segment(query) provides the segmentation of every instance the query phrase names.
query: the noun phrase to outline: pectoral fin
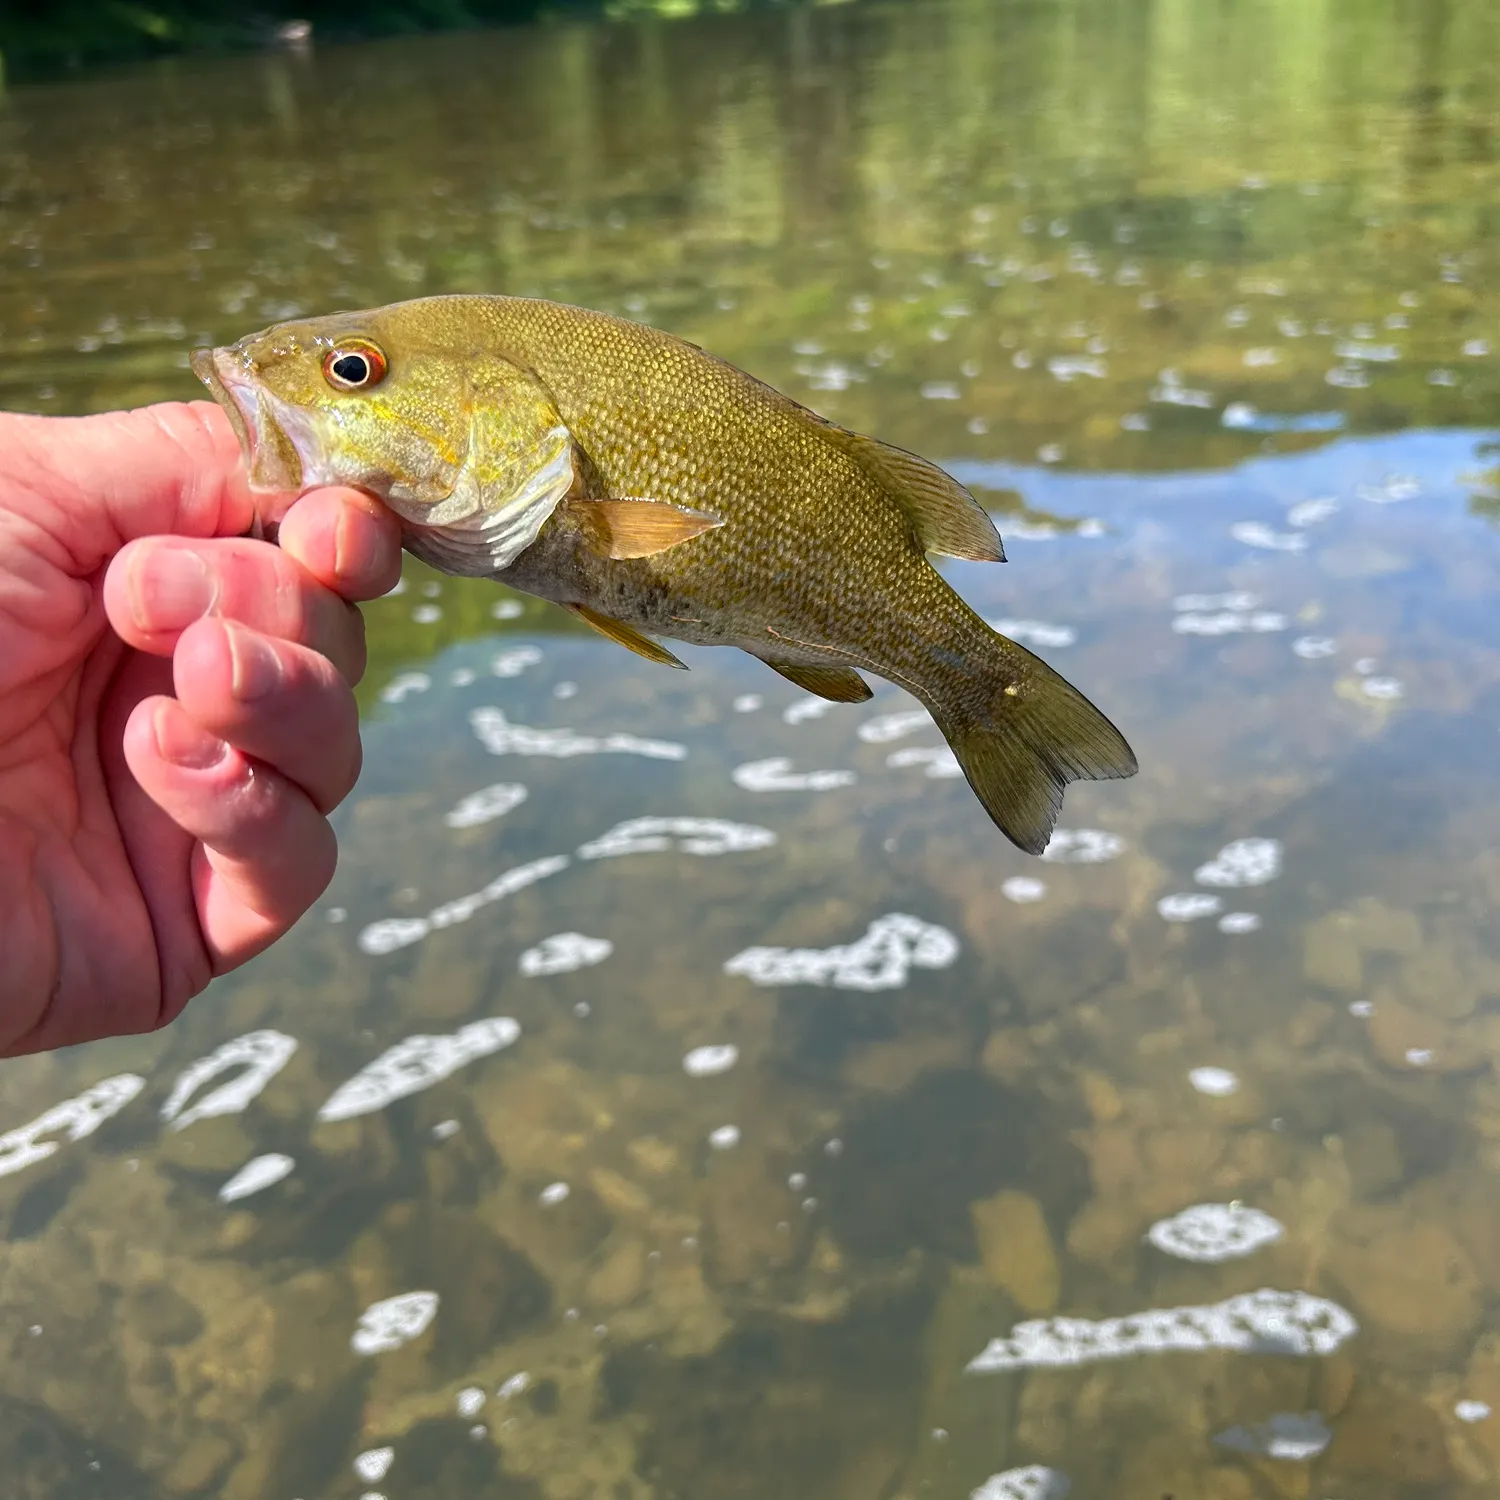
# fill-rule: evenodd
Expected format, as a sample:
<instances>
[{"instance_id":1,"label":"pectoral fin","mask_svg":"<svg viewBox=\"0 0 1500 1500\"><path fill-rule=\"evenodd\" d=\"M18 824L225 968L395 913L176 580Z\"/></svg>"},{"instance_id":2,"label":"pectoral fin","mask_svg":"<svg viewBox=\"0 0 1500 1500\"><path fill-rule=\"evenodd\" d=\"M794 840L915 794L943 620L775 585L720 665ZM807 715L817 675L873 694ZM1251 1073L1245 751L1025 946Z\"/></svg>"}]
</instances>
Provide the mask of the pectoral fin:
<instances>
[{"instance_id":1,"label":"pectoral fin","mask_svg":"<svg viewBox=\"0 0 1500 1500\"><path fill-rule=\"evenodd\" d=\"M686 664L661 645L628 625L597 612L581 604L566 604L565 608L606 637L620 645L653 662L687 671Z\"/></svg>"},{"instance_id":2,"label":"pectoral fin","mask_svg":"<svg viewBox=\"0 0 1500 1500\"><path fill-rule=\"evenodd\" d=\"M842 703L856 703L868 700L872 695L872 689L853 669L825 666L795 664L766 660L766 664L785 678L806 691L827 700Z\"/></svg>"},{"instance_id":3,"label":"pectoral fin","mask_svg":"<svg viewBox=\"0 0 1500 1500\"><path fill-rule=\"evenodd\" d=\"M667 502L634 498L611 498L607 499L569 501L570 508L581 524L589 546L601 556L615 560L649 557L724 524L720 517Z\"/></svg>"}]
</instances>

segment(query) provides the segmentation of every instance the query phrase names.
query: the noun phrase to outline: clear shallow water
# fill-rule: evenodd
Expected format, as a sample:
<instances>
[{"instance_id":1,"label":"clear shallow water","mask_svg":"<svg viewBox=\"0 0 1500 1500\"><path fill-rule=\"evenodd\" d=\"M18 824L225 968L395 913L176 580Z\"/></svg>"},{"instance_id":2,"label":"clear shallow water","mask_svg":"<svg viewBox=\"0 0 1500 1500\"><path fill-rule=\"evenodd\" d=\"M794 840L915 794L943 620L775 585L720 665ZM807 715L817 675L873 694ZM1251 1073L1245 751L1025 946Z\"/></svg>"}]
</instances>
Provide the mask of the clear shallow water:
<instances>
[{"instance_id":1,"label":"clear shallow water","mask_svg":"<svg viewBox=\"0 0 1500 1500\"><path fill-rule=\"evenodd\" d=\"M1500 897L1500 628L1496 622L1496 18L1486 5L1019 6L953 2L608 27L563 26L167 69L11 93L0 105L0 404L64 412L194 393L184 354L281 316L452 288L539 292L656 319L844 420L939 458L993 504L1012 562L949 567L957 588L1074 679L1128 731L1143 765L1131 783L1072 788L1053 858L1027 861L991 830L904 694L826 707L736 654L687 650L690 676L652 669L532 602L409 567L404 591L370 607L366 775L340 818L341 872L292 939L203 998L168 1032L5 1065L0 1093L0 1469L20 1496L713 1497L1160 1496L1481 1497L1500 1478L1500 965L1491 916Z\"/></svg>"}]
</instances>

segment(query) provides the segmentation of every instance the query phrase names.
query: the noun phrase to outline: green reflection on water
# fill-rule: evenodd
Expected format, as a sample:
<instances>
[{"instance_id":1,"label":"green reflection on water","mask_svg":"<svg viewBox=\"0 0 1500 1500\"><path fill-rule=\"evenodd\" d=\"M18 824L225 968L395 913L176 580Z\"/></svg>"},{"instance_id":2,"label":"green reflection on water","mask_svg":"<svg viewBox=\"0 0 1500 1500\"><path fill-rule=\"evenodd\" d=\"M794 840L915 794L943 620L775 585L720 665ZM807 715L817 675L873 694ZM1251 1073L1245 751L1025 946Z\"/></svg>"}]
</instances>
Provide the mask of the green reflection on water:
<instances>
[{"instance_id":1,"label":"green reflection on water","mask_svg":"<svg viewBox=\"0 0 1500 1500\"><path fill-rule=\"evenodd\" d=\"M816 718L781 681L734 653L694 652L688 675L651 669L539 603L408 564L404 591L368 606L367 769L340 821L338 881L293 938L209 994L166 1032L6 1066L2 1130L125 1069L147 1089L96 1133L0 1180L0 1471L24 1499L104 1495L650 1497L961 1497L1010 1467L1052 1465L1086 1495L1240 1500L1309 1495L1478 1497L1497 1483L1500 1443L1467 1401L1500 1405L1494 1174L1500 1170L1497 719L1500 695L1493 514L1499 14L1487 3L1027 4L939 0L525 30L260 56L9 92L0 115L0 404L61 413L197 393L184 354L286 315L455 289L545 293L669 325L841 420L984 476L1013 561L951 574L984 614L1051 625L1050 656L1129 729L1144 770L1131 784L1073 789L1065 826L1118 834L1124 848L1097 864L1026 861L997 842L920 727L859 735L910 703L893 690ZM1025 1317L1213 1305L1266 1285L1331 1300L1358 1316L1360 1335L1327 1359L1211 1352L969 1377L966 1361ZM521 1040L367 1116L316 1123L323 1101L390 1044L502 1014L521 1022ZM156 1115L180 1069L252 1028L280 1029L301 1046L246 1110L167 1130ZM886 989L753 981L723 965L749 948L803 949L802 976L875 973L870 924L900 912L958 940ZM1236 1200L1275 1216L1284 1234L1245 1259L1195 1264L1143 1243L1147 1228L1193 1204ZM586 858L609 829L639 817L728 821L746 848L699 858L670 822L648 832L679 847ZM434 1324L402 1349L361 1357L349 1339L371 1303L420 1289L440 1295ZM1316 1411L1333 1434L1322 1456L1267 1461L1213 1437ZM468 717L487 706L515 725L588 737L591 754L487 754ZM1284 873L1244 888L1201 875L1226 843L1278 839ZM526 976L522 955L567 932L614 945L594 966ZM233 1205L216 1193L250 1158L275 1151L297 1159L289 1177ZM747 761L858 775L832 789L753 791ZM1191 893L1223 904L1198 922L1166 922L1156 903ZM727 1073L690 1076L691 1048L735 1045ZM391 1445L389 1479L355 1472L355 1456ZM1199 1093L1190 1071L1229 1070L1235 1092Z\"/></svg>"}]
</instances>

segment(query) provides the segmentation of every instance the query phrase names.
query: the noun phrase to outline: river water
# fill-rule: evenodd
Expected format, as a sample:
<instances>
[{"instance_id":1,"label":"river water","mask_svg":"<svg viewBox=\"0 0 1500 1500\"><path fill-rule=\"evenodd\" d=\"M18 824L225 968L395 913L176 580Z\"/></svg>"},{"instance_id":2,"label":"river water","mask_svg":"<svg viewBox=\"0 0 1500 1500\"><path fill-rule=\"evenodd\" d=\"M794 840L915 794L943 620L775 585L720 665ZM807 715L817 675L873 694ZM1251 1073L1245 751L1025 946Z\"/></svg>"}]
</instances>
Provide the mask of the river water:
<instances>
[{"instance_id":1,"label":"river water","mask_svg":"<svg viewBox=\"0 0 1500 1500\"><path fill-rule=\"evenodd\" d=\"M928 0L531 28L162 66L16 90L0 99L0 407L69 413L195 394L186 353L286 317L452 289L533 293L618 311L680 332L839 420L940 460L991 505L1012 560L942 566L976 608L1059 667L1126 730L1143 768L1132 782L1074 786L1049 855L1028 860L993 831L912 700L886 684L861 707L824 705L733 652L688 650L689 675L653 668L534 601L409 565L400 591L368 607L367 770L338 819L343 858L332 889L284 944L210 991L166 1032L3 1065L0 1087L0 1472L16 1500L212 1496L235 1500L1057 1500L1373 1500L1494 1495L1500 1478L1500 626L1495 605L1500 501L1500 14L1486 1Z\"/></svg>"}]
</instances>

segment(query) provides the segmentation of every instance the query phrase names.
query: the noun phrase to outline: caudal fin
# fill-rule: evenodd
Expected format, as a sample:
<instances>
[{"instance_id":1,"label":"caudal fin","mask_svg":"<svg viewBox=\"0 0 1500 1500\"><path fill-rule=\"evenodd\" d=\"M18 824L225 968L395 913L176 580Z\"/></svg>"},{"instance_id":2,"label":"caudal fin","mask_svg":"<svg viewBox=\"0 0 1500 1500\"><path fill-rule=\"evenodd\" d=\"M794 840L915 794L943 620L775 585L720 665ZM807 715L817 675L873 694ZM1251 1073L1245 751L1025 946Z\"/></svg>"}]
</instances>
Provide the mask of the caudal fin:
<instances>
[{"instance_id":1,"label":"caudal fin","mask_svg":"<svg viewBox=\"0 0 1500 1500\"><path fill-rule=\"evenodd\" d=\"M1059 814L1066 785L1075 780L1126 778L1139 769L1133 751L1116 727L1076 689L1030 653L1006 641L1007 654L1029 659L1019 680L1012 674L1013 694L1000 684L987 712L976 715L971 705L945 712L942 705L933 705L934 715L973 790L996 825L1021 849L1037 856L1045 850Z\"/></svg>"}]
</instances>

